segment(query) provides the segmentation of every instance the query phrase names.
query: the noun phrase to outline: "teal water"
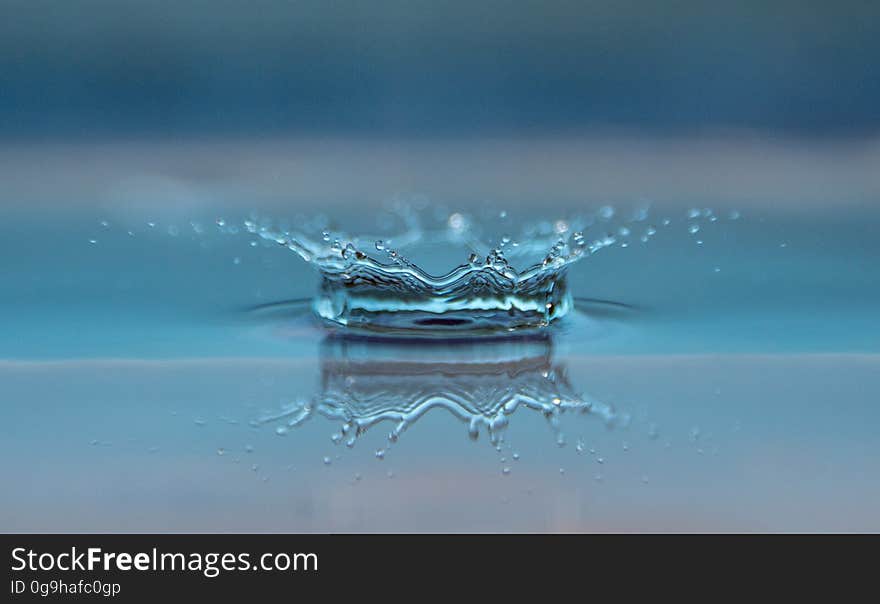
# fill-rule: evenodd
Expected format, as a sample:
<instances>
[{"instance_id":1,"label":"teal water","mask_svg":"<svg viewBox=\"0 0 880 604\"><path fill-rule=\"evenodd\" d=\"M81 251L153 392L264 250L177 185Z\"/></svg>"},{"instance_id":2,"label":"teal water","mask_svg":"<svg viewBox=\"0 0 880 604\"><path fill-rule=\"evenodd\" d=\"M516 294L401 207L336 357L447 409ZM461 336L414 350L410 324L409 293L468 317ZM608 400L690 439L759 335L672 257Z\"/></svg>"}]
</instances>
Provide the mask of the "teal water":
<instances>
[{"instance_id":1,"label":"teal water","mask_svg":"<svg viewBox=\"0 0 880 604\"><path fill-rule=\"evenodd\" d=\"M196 210L121 212L88 202L27 208L8 206L2 213L0 396L6 414L0 447L8 493L0 509L3 530L217 530L306 531L443 530L880 530L879 347L878 209L841 203L834 208L720 204L695 220L690 205L655 204L628 237L568 266L568 283L576 307L541 336L499 341L391 344L329 332L310 316L307 301L317 292L321 276L297 254L247 232L250 212L298 225L321 210L215 204ZM436 276L467 260L468 247L430 246L410 258ZM368 207L335 207L356 231L372 218ZM511 208L510 219L533 225L544 208ZM459 212L482 219L475 208L443 208L442 219ZM640 236L652 224L657 231L644 243Z\"/></svg>"}]
</instances>

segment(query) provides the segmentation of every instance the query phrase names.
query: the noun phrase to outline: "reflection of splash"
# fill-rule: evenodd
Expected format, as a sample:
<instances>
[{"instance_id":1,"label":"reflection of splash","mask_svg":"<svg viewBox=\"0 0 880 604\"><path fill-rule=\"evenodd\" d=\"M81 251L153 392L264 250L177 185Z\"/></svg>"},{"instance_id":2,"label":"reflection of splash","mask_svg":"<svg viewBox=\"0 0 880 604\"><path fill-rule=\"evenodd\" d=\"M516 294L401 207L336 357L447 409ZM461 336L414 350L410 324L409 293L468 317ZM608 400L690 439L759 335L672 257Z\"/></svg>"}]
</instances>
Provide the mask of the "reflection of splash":
<instances>
[{"instance_id":1,"label":"reflection of splash","mask_svg":"<svg viewBox=\"0 0 880 604\"><path fill-rule=\"evenodd\" d=\"M467 341L438 344L431 341L407 342L330 336L322 343L322 391L310 401L292 405L278 414L263 418L260 423L272 423L280 434L300 424L316 414L342 422L342 429L333 439L353 446L360 435L377 424L388 421L392 425L388 438L393 443L406 430L432 409L444 409L468 425L469 436L475 440L484 429L494 445L500 444L511 415L521 407L542 413L558 436L560 416L565 413L594 414L612 425L618 418L611 407L578 394L569 382L564 366L553 363L550 337L501 339L481 342Z\"/></svg>"}]
</instances>

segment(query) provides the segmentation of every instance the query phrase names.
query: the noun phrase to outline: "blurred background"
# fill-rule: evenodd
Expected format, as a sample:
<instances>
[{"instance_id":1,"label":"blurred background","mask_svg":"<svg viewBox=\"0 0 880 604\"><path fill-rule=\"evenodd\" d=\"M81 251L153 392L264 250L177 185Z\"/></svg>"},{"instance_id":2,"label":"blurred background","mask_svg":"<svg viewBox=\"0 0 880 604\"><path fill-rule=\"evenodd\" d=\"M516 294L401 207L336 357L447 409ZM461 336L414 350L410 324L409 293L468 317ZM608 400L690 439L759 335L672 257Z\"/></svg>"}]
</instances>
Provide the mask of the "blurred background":
<instances>
[{"instance_id":1,"label":"blurred background","mask_svg":"<svg viewBox=\"0 0 880 604\"><path fill-rule=\"evenodd\" d=\"M880 9L872 2L771 2L485 1L357 1L156 2L85 0L67 2L2 0L0 11L0 168L11 200L31 200L77 189L88 195L126 187L123 175L156 175L190 187L238 186L249 195L301 200L374 199L409 190L440 197L529 199L553 186L556 198L609 196L698 197L707 190L743 202L755 197L866 200L878 193L876 134L880 125Z\"/></svg>"},{"instance_id":2,"label":"blurred background","mask_svg":"<svg viewBox=\"0 0 880 604\"><path fill-rule=\"evenodd\" d=\"M80 0L62 3L43 0L4 0L0 36L0 133L7 138L57 138L328 135L437 138L546 133L570 136L606 130L669 135L746 130L801 137L871 137L880 128L880 7L869 1L807 2L791 0L727 2L676 0L670 2L491 0L481 2L396 0L322 2L317 0L193 1Z\"/></svg>"}]
</instances>

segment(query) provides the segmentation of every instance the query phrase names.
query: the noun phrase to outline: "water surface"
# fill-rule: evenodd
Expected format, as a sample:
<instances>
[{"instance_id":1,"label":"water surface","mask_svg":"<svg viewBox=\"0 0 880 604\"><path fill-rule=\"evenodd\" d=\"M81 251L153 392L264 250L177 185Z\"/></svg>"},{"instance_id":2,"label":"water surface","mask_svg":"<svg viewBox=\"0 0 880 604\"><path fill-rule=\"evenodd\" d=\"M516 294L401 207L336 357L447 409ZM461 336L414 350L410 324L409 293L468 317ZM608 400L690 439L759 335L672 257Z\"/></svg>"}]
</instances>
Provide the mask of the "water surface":
<instances>
[{"instance_id":1,"label":"water surface","mask_svg":"<svg viewBox=\"0 0 880 604\"><path fill-rule=\"evenodd\" d=\"M4 414L0 452L7 490L0 511L3 531L193 531L880 530L880 438L880 377L877 209L865 204L798 205L655 202L626 238L569 267L568 280L578 308L541 336L481 342L387 344L328 331L310 317L303 302L317 291L319 276L298 254L248 233L244 222L253 213L291 222L323 212L319 206L288 208L241 199L182 209L160 204L124 212L103 202L59 199L45 205L2 209L0 392ZM374 216L362 204L340 205L323 213L354 231ZM467 247L427 250L417 261L449 269L467 260ZM529 223L545 206L508 207L512 219ZM557 212L601 209L603 202L549 204ZM443 219L457 212L480 217L480 205L443 206ZM642 201L614 205L634 212ZM646 243L640 239L650 225L657 229Z\"/></svg>"}]
</instances>

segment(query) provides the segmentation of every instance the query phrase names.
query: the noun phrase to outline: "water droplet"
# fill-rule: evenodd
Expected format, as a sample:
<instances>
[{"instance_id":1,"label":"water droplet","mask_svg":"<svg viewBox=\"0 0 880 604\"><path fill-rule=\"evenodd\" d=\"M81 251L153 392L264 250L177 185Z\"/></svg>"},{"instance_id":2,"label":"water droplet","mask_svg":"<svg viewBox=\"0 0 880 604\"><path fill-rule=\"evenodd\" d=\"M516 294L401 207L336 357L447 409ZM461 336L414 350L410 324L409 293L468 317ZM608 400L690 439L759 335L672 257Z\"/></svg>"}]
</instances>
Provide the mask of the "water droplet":
<instances>
[{"instance_id":1,"label":"water droplet","mask_svg":"<svg viewBox=\"0 0 880 604\"><path fill-rule=\"evenodd\" d=\"M355 258L356 254L356 249L351 243L347 243L342 251L342 255L344 259L350 260Z\"/></svg>"},{"instance_id":2,"label":"water droplet","mask_svg":"<svg viewBox=\"0 0 880 604\"><path fill-rule=\"evenodd\" d=\"M332 460L330 457L326 456L324 457L323 458L323 464L328 466L331 465L332 461Z\"/></svg>"},{"instance_id":3,"label":"water droplet","mask_svg":"<svg viewBox=\"0 0 880 604\"><path fill-rule=\"evenodd\" d=\"M89 243L93 245L95 245L97 242L97 240L95 239L89 239Z\"/></svg>"},{"instance_id":4,"label":"water droplet","mask_svg":"<svg viewBox=\"0 0 880 604\"><path fill-rule=\"evenodd\" d=\"M691 234L695 234L700 231L700 226L696 224L690 224L688 227L688 232Z\"/></svg>"},{"instance_id":5,"label":"water droplet","mask_svg":"<svg viewBox=\"0 0 880 604\"><path fill-rule=\"evenodd\" d=\"M385 458L386 453L385 449L377 449L375 452L375 456L376 458L381 460Z\"/></svg>"},{"instance_id":6,"label":"water droplet","mask_svg":"<svg viewBox=\"0 0 880 604\"><path fill-rule=\"evenodd\" d=\"M217 449L217 455L219 456L223 456L225 453L224 447L223 449L222 447Z\"/></svg>"},{"instance_id":7,"label":"water droplet","mask_svg":"<svg viewBox=\"0 0 880 604\"><path fill-rule=\"evenodd\" d=\"M377 240L375 243L375 249L378 251L384 251L385 249L385 244L383 240Z\"/></svg>"},{"instance_id":8,"label":"water droplet","mask_svg":"<svg viewBox=\"0 0 880 604\"><path fill-rule=\"evenodd\" d=\"M504 467L502 470L502 474L505 475L509 475L511 471L512 470L508 467Z\"/></svg>"},{"instance_id":9,"label":"water droplet","mask_svg":"<svg viewBox=\"0 0 880 604\"><path fill-rule=\"evenodd\" d=\"M457 231L463 228L465 223L464 218L460 213L454 213L449 216L448 220L448 224L450 228Z\"/></svg>"}]
</instances>

